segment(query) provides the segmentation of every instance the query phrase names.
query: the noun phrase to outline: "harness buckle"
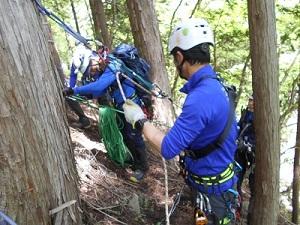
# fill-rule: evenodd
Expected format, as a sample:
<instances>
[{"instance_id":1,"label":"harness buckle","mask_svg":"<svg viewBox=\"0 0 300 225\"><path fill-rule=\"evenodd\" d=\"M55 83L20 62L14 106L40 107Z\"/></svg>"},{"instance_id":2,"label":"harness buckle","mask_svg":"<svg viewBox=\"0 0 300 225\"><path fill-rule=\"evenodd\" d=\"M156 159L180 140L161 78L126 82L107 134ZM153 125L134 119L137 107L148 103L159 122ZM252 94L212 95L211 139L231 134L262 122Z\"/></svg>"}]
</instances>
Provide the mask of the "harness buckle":
<instances>
[{"instance_id":1,"label":"harness buckle","mask_svg":"<svg viewBox=\"0 0 300 225\"><path fill-rule=\"evenodd\" d=\"M181 151L179 155L179 167L180 165L179 175L183 176L184 179L187 179L188 173L188 172L185 167L185 159L186 155L185 151Z\"/></svg>"}]
</instances>

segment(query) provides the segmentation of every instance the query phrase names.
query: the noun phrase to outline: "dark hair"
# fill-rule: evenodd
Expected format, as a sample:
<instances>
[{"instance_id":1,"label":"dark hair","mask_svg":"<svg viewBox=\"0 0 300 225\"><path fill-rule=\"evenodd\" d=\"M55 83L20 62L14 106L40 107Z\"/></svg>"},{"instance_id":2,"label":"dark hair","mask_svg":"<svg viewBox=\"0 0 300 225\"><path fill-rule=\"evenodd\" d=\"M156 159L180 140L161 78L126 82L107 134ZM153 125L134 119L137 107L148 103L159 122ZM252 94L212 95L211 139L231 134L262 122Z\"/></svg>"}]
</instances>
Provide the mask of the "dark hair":
<instances>
[{"instance_id":1,"label":"dark hair","mask_svg":"<svg viewBox=\"0 0 300 225\"><path fill-rule=\"evenodd\" d=\"M200 44L195 46L187 50L182 50L181 48L177 47L174 48L171 52L172 56L173 55L178 51L179 51L183 54L184 58L184 60L188 61L191 65L193 65L197 63L203 64L208 63L210 63L210 55L209 44L207 43L202 43Z\"/></svg>"}]
</instances>

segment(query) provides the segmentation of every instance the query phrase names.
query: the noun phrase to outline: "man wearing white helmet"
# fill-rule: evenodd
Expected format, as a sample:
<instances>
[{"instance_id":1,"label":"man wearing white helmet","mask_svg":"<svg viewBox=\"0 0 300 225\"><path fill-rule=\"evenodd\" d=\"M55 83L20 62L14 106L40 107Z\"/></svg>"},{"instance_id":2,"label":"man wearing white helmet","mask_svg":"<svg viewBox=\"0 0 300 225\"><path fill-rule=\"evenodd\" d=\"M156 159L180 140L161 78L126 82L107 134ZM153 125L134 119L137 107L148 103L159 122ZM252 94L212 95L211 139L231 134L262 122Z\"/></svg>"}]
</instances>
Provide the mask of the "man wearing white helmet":
<instances>
[{"instance_id":1,"label":"man wearing white helmet","mask_svg":"<svg viewBox=\"0 0 300 225\"><path fill-rule=\"evenodd\" d=\"M202 19L189 19L176 26L169 40L169 52L173 55L175 65L180 77L187 81L180 91L187 94L181 113L170 130L167 134L161 132L146 120L142 110L135 104L129 100L123 106L126 119L143 132L145 138L158 150L160 150L163 157L168 160L180 155L183 170L186 183L197 192L198 202L205 201L202 199L209 199L202 209L196 204L195 218L198 222L208 220L208 224L230 224L234 219L234 208L236 207L237 193L235 190L237 180L233 168L234 156L236 149L237 126L233 110L227 93L221 84L216 78L216 74L210 64L210 48L214 43L213 33L206 21ZM211 204L212 212L210 209L208 202ZM225 136L220 142L221 136Z\"/></svg>"},{"instance_id":2,"label":"man wearing white helmet","mask_svg":"<svg viewBox=\"0 0 300 225\"><path fill-rule=\"evenodd\" d=\"M74 71L71 75L70 83L70 87L69 87L63 91L64 96L78 95L99 100L99 98L107 96L111 101L111 102L118 111L121 111L124 103L124 98L132 99L136 103L141 105L144 103L138 94L136 86L132 82L131 80L125 79L119 79L117 75L120 72L129 74L128 68L124 63L124 62L117 58L112 54L108 54L108 49L104 46L98 50L98 58L94 59L94 52L91 56L88 51L81 49L73 60L71 72ZM129 123L125 119L123 114L119 112L118 117L123 122L120 130L125 144L133 157L128 162L131 166L132 170L130 173L129 179L134 182L140 182L144 177L148 169L147 161L146 148L141 132L137 130ZM75 73L75 65L78 65L76 69L80 70L83 74L82 86L74 87L77 79L77 74ZM125 52L125 48L132 49L131 45L121 44L113 52L122 52L119 48L123 49ZM80 61L82 63L76 63Z\"/></svg>"},{"instance_id":3,"label":"man wearing white helmet","mask_svg":"<svg viewBox=\"0 0 300 225\"><path fill-rule=\"evenodd\" d=\"M71 65L70 74L69 87L64 90L67 96L76 85L79 72L82 74L81 81L81 86L94 81L98 78L100 74L99 61L99 57L97 52L93 51L81 43L78 43L73 55ZM69 98L65 98L68 104L78 117L78 122L71 124L74 126L83 129L89 128L91 124L88 118L85 114L78 102Z\"/></svg>"}]
</instances>

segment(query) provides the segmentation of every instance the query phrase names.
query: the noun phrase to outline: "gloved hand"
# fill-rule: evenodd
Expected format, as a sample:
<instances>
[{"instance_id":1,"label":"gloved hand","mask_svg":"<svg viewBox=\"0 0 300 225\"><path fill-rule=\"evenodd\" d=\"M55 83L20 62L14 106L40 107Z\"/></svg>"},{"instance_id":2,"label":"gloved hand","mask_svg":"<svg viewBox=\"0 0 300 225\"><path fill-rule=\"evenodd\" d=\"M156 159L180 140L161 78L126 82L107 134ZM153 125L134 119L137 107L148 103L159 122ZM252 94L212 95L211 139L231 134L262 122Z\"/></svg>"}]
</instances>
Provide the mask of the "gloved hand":
<instances>
[{"instance_id":1,"label":"gloved hand","mask_svg":"<svg viewBox=\"0 0 300 225\"><path fill-rule=\"evenodd\" d=\"M69 96L74 94L74 92L72 88L71 87L67 87L65 88L64 88L63 92L63 96Z\"/></svg>"},{"instance_id":2,"label":"gloved hand","mask_svg":"<svg viewBox=\"0 0 300 225\"><path fill-rule=\"evenodd\" d=\"M146 117L139 105L138 105L131 100L127 99L123 105L124 114L125 114L126 121L130 123L135 127L135 123L139 120L146 118Z\"/></svg>"}]
</instances>

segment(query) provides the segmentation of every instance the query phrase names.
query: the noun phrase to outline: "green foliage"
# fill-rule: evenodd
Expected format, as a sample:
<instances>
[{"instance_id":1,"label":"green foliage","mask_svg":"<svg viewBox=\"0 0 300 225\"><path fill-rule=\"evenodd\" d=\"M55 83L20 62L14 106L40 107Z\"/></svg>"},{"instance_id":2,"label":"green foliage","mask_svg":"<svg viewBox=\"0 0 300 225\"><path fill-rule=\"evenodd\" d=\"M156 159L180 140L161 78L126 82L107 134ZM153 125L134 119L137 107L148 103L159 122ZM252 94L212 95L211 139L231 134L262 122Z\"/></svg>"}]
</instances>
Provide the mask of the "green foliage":
<instances>
[{"instance_id":1,"label":"green foliage","mask_svg":"<svg viewBox=\"0 0 300 225\"><path fill-rule=\"evenodd\" d=\"M162 43L166 60L166 64L171 87L174 91L173 99L177 104L181 102L185 96L180 94L179 90L185 82L177 76L172 57L168 54L167 50L168 38L173 27L183 16L187 18L193 13L193 17L199 17L207 19L214 30L215 38L215 47L211 49L212 53L212 63L216 69L228 83L234 84L238 89L241 88L241 100L238 108L247 103L247 96L252 93L252 87L250 63L248 63L244 75L243 70L249 54L249 37L247 7L247 3L242 0L219 1L201 0L203 1L189 0L181 1L163 0L156 0L155 5ZM299 80L299 53L300 19L300 4L293 7L287 7L278 4L276 7L277 19L278 43L278 51L280 58L280 93L282 121L285 121L295 109L297 95L295 86ZM126 0L105 0L104 4L107 21L107 25L113 39L113 47L122 42L133 43L127 7ZM75 40L64 32L61 28L51 22L56 45L63 62L68 65L70 60ZM44 2L47 7L63 19L67 23L75 27L74 21L69 0L46 0ZM91 23L88 17L89 12L85 4L88 0L82 1L74 1L80 26L80 30L83 35L87 37L93 36ZM245 82L241 84L242 76L245 78ZM201 2L198 6L193 5L197 2Z\"/></svg>"},{"instance_id":2,"label":"green foliage","mask_svg":"<svg viewBox=\"0 0 300 225\"><path fill-rule=\"evenodd\" d=\"M299 4L294 7L286 7L281 5L277 5L277 33L279 46L278 50L279 56L280 78L279 76L280 84L280 97L281 119L281 124L283 125L294 111L297 109L297 98L300 93L297 93L298 87L300 80L300 74L299 70L300 66L300 51L299 47L300 29L300 6Z\"/></svg>"},{"instance_id":3,"label":"green foliage","mask_svg":"<svg viewBox=\"0 0 300 225\"><path fill-rule=\"evenodd\" d=\"M125 0L113 1L115 0L108 0L104 2L104 4L107 21L107 25L111 34L112 40L113 38L112 46L115 46L122 42L129 43L133 43L133 39L131 31L126 2Z\"/></svg>"}]
</instances>

